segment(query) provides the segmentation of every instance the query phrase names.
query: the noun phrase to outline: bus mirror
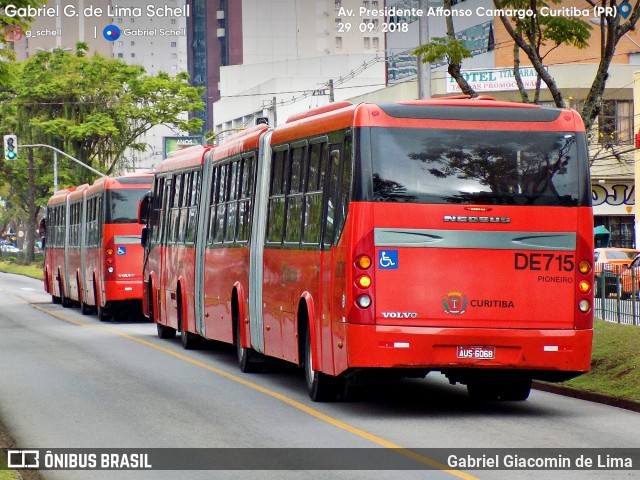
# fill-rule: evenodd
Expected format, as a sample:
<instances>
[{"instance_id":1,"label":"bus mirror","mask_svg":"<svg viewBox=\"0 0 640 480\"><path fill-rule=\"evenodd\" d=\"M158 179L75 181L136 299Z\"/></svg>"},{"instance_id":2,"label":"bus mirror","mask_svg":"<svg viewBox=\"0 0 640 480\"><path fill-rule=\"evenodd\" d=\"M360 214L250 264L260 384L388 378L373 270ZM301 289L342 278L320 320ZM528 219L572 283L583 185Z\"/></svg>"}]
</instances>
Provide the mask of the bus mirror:
<instances>
[{"instance_id":1,"label":"bus mirror","mask_svg":"<svg viewBox=\"0 0 640 480\"><path fill-rule=\"evenodd\" d=\"M141 238L140 242L142 246L146 248L148 239L148 234L149 230L148 227L143 227L141 233Z\"/></svg>"},{"instance_id":2,"label":"bus mirror","mask_svg":"<svg viewBox=\"0 0 640 480\"><path fill-rule=\"evenodd\" d=\"M148 222L150 208L152 196L152 192L149 192L143 196L139 203L138 208L138 223L141 224L146 225Z\"/></svg>"}]
</instances>

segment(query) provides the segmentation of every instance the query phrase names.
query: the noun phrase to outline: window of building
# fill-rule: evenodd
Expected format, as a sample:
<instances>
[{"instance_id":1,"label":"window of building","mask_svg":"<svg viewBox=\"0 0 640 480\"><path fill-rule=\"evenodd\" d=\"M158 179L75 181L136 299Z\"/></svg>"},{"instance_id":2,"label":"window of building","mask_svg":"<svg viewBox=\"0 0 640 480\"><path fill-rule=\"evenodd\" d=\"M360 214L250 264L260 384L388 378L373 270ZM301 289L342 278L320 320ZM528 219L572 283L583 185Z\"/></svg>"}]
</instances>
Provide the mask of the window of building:
<instances>
[{"instance_id":1,"label":"window of building","mask_svg":"<svg viewBox=\"0 0 640 480\"><path fill-rule=\"evenodd\" d=\"M177 42L171 42L171 47L173 47L173 48L177 47Z\"/></svg>"},{"instance_id":2,"label":"window of building","mask_svg":"<svg viewBox=\"0 0 640 480\"><path fill-rule=\"evenodd\" d=\"M373 48L377 50L379 49L379 39L378 37L374 37L372 40L373 44Z\"/></svg>"},{"instance_id":3,"label":"window of building","mask_svg":"<svg viewBox=\"0 0 640 480\"><path fill-rule=\"evenodd\" d=\"M341 49L342 47L342 37L336 37L335 40L335 48L337 49Z\"/></svg>"},{"instance_id":4,"label":"window of building","mask_svg":"<svg viewBox=\"0 0 640 480\"><path fill-rule=\"evenodd\" d=\"M631 143L633 138L633 105L631 101L608 100L603 100L601 110L598 119L598 132L599 142L606 145L609 144L614 145Z\"/></svg>"},{"instance_id":5,"label":"window of building","mask_svg":"<svg viewBox=\"0 0 640 480\"><path fill-rule=\"evenodd\" d=\"M371 47L371 41L370 37L364 37L364 48L366 49L370 49Z\"/></svg>"}]
</instances>

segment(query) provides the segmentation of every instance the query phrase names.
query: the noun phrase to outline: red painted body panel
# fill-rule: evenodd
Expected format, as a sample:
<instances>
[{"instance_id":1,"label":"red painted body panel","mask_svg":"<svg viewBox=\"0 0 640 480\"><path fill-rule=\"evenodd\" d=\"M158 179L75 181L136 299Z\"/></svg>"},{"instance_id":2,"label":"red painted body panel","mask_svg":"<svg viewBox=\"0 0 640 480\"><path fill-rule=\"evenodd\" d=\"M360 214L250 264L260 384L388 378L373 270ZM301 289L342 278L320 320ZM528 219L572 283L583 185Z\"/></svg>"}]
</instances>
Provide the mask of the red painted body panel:
<instances>
[{"instance_id":1,"label":"red painted body panel","mask_svg":"<svg viewBox=\"0 0 640 480\"><path fill-rule=\"evenodd\" d=\"M347 325L347 340L344 348L347 352L349 367L420 368L434 369L475 367L561 371L589 371L593 330L486 329ZM457 359L456 346L495 346L495 360Z\"/></svg>"}]
</instances>

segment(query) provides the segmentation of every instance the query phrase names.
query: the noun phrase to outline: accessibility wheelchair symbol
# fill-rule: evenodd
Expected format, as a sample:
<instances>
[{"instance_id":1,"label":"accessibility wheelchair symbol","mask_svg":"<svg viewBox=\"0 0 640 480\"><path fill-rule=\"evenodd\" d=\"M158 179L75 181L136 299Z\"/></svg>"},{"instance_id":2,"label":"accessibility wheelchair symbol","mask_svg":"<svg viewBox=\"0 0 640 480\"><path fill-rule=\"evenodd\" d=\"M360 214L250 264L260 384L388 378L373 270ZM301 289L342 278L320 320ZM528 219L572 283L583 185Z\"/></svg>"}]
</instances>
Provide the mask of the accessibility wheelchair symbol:
<instances>
[{"instance_id":1,"label":"accessibility wheelchair symbol","mask_svg":"<svg viewBox=\"0 0 640 480\"><path fill-rule=\"evenodd\" d=\"M378 257L378 265L380 269L398 269L398 250L380 250Z\"/></svg>"}]
</instances>

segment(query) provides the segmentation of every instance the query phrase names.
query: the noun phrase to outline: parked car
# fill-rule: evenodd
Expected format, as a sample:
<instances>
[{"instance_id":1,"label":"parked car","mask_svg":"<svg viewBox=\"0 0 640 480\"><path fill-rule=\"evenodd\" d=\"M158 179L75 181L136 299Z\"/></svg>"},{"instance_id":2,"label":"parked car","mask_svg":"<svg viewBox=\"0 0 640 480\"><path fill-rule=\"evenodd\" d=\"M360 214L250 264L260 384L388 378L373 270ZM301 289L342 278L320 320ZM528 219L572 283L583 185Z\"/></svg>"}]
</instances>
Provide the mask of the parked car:
<instances>
[{"instance_id":1,"label":"parked car","mask_svg":"<svg viewBox=\"0 0 640 480\"><path fill-rule=\"evenodd\" d=\"M604 282L604 295L606 296L612 293L621 294L621 285L620 278L624 268L629 266L636 257L640 254L640 250L621 248L596 248L594 252L595 261L594 265L595 283L595 296L601 296Z\"/></svg>"},{"instance_id":2,"label":"parked car","mask_svg":"<svg viewBox=\"0 0 640 480\"><path fill-rule=\"evenodd\" d=\"M620 275L621 292L620 293L621 298L638 297L640 290L640 255L637 255L628 267L624 267Z\"/></svg>"},{"instance_id":3,"label":"parked car","mask_svg":"<svg viewBox=\"0 0 640 480\"><path fill-rule=\"evenodd\" d=\"M15 245L9 244L5 244L0 246L0 250L3 252L12 253L18 253L21 251Z\"/></svg>"}]
</instances>

